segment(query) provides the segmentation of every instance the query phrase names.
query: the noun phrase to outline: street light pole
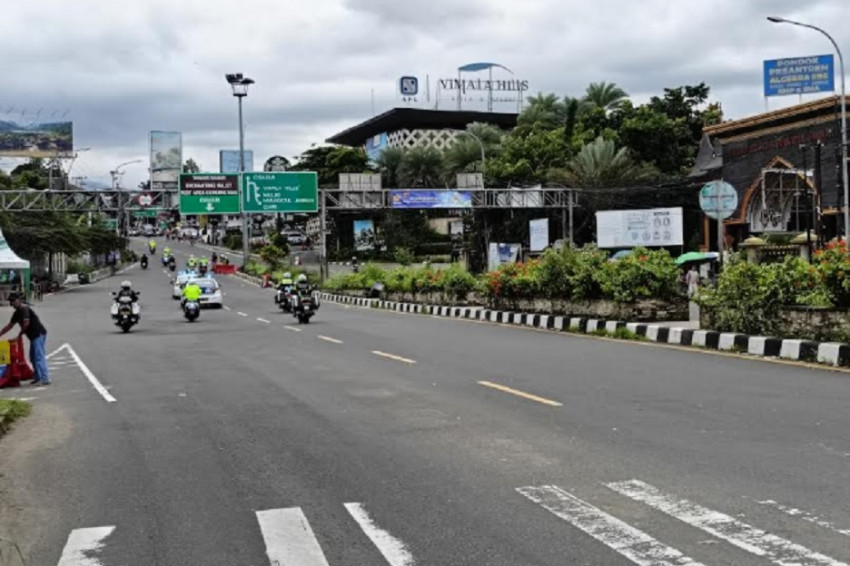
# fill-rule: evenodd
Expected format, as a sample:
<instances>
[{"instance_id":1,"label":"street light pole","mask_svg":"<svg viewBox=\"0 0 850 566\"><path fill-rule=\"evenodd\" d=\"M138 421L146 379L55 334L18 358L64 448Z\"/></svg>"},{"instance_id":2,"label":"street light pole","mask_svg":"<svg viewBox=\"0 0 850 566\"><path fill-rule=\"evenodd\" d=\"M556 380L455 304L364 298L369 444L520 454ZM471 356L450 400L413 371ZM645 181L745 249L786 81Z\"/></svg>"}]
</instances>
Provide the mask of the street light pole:
<instances>
[{"instance_id":1,"label":"street light pole","mask_svg":"<svg viewBox=\"0 0 850 566\"><path fill-rule=\"evenodd\" d=\"M122 173L121 168L127 165L143 162L142 160L138 159L119 164L110 173L112 180L112 188L117 191L116 198L118 199L119 213L118 224L117 228L119 235L124 236L126 235L125 205L123 192L121 191L119 177L124 174Z\"/></svg>"},{"instance_id":2,"label":"street light pole","mask_svg":"<svg viewBox=\"0 0 850 566\"><path fill-rule=\"evenodd\" d=\"M256 81L249 78L245 77L240 73L234 74L227 74L226 79L231 86L233 91L233 96L237 97L238 103L239 139L239 182L242 193L246 190L244 186L244 174L245 170L244 153L244 127L243 118L242 99L247 96L248 87ZM241 214L242 228L243 252L243 266L246 266L249 260L250 241L248 217L247 213L243 211Z\"/></svg>"},{"instance_id":3,"label":"street light pole","mask_svg":"<svg viewBox=\"0 0 850 566\"><path fill-rule=\"evenodd\" d=\"M843 194L844 236L846 240L850 234L850 187L848 165L848 145L846 92L845 75L843 55L837 43L832 36L822 29L813 25L778 17L767 17L771 23L785 23L814 30L824 35L832 44L838 54L841 89L841 132L842 140L841 147Z\"/></svg>"}]
</instances>

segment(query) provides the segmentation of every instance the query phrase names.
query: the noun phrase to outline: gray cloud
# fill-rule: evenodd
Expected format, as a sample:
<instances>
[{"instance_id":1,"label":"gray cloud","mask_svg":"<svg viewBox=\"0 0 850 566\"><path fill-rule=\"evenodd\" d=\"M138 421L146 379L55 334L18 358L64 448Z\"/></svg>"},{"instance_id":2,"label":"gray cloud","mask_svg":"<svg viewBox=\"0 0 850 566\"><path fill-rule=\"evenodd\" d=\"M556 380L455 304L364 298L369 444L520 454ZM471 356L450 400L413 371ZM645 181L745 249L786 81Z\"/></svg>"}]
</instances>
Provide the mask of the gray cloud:
<instances>
[{"instance_id":1,"label":"gray cloud","mask_svg":"<svg viewBox=\"0 0 850 566\"><path fill-rule=\"evenodd\" d=\"M498 0L406 2L397 0L312 0L308 3L267 0L215 3L199 0L139 0L130 4L108 0L31 0L5 5L0 23L0 51L3 55L4 79L0 97L0 117L8 106L31 113L71 109L78 147L92 147L75 164L75 173L108 179L108 170L119 162L146 156L149 129L184 131L185 152L212 169L217 163L217 149L236 146L236 104L222 75L239 70L257 80L245 102L248 146L255 150L257 162L278 153L291 157L371 115L371 94L374 89L377 112L396 104L395 83L402 74L430 75L433 88L437 78L452 76L459 65L483 59L502 63L530 82L533 91L579 95L590 81L616 81L640 102L668 87L705 81L731 118L762 111L761 70L762 59L831 52L829 43L815 32L764 21L771 13L826 27L850 56L850 29L836 24L850 19L850 4L845 0L713 0L670 0L569 2L554 0ZM124 184L134 184L145 177L145 166L129 168ZM770 100L771 107L796 103L796 96Z\"/></svg>"}]
</instances>

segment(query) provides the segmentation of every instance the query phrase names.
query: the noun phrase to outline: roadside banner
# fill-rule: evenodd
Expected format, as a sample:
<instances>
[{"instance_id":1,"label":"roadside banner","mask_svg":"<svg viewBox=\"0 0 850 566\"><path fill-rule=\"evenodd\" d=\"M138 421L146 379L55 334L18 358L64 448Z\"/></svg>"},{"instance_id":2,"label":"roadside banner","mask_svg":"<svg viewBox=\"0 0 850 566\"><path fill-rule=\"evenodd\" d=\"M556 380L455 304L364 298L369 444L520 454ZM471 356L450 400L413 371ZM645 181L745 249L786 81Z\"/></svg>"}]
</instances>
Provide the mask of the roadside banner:
<instances>
[{"instance_id":1,"label":"roadside banner","mask_svg":"<svg viewBox=\"0 0 850 566\"><path fill-rule=\"evenodd\" d=\"M426 209L461 209L472 208L472 192L445 190L400 189L391 191L391 208Z\"/></svg>"}]
</instances>

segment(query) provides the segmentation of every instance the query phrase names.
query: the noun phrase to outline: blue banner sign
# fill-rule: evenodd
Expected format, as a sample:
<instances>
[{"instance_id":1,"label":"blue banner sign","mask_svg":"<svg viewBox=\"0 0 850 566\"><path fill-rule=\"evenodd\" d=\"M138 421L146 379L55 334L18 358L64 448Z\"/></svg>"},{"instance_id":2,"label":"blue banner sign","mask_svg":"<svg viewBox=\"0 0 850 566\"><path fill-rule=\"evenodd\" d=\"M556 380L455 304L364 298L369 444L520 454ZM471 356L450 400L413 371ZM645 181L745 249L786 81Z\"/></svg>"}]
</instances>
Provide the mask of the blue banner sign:
<instances>
[{"instance_id":1,"label":"blue banner sign","mask_svg":"<svg viewBox=\"0 0 850 566\"><path fill-rule=\"evenodd\" d=\"M391 190L391 208L426 209L459 209L472 208L472 193L468 192L449 190L433 190L406 189L402 190Z\"/></svg>"},{"instance_id":2,"label":"blue banner sign","mask_svg":"<svg viewBox=\"0 0 850 566\"><path fill-rule=\"evenodd\" d=\"M831 92L835 90L835 77L834 58L832 54L764 61L764 97L825 92Z\"/></svg>"}]
</instances>

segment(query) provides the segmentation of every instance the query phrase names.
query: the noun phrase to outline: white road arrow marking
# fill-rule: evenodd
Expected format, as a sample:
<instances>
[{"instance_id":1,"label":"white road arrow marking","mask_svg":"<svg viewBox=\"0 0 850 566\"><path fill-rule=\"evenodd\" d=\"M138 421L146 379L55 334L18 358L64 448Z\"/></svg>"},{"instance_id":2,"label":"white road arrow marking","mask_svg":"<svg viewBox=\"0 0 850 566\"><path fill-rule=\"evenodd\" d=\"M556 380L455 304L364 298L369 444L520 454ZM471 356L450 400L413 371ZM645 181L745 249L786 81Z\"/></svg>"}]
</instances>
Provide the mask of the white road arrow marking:
<instances>
[{"instance_id":1,"label":"white road arrow marking","mask_svg":"<svg viewBox=\"0 0 850 566\"><path fill-rule=\"evenodd\" d=\"M79 529L74 530L70 533L57 566L102 566L101 560L91 555L103 549L104 540L115 531L115 526L102 527Z\"/></svg>"}]
</instances>

